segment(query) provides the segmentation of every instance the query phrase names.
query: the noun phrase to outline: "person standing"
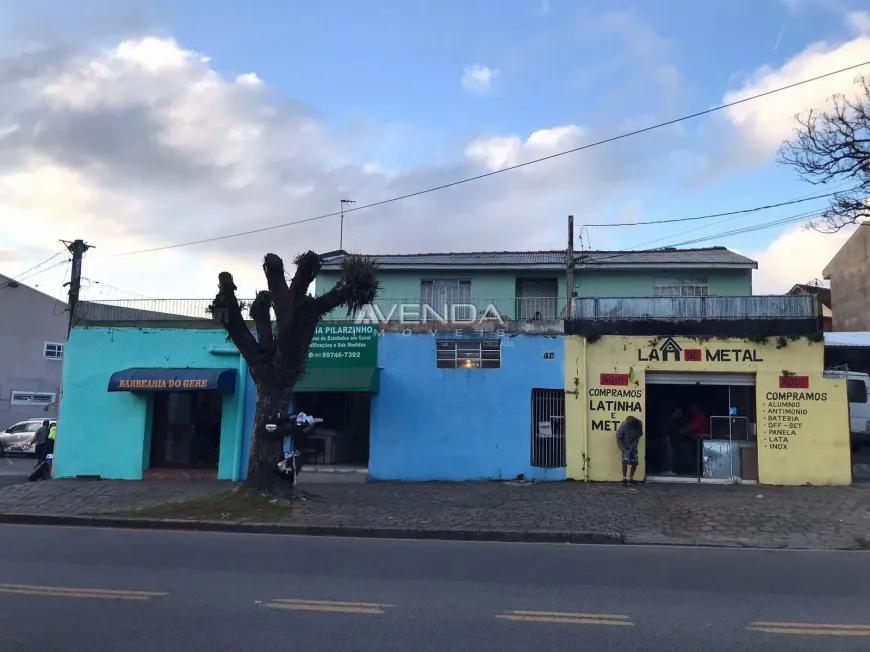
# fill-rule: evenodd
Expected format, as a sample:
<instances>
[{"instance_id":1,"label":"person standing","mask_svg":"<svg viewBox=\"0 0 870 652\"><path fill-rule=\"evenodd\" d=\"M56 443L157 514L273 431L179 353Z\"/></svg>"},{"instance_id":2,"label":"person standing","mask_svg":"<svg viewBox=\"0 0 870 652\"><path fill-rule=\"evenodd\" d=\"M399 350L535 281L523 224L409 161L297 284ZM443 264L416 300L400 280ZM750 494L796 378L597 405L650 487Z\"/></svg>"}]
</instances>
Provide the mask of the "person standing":
<instances>
[{"instance_id":1,"label":"person standing","mask_svg":"<svg viewBox=\"0 0 870 652\"><path fill-rule=\"evenodd\" d=\"M46 443L46 456L49 454L53 454L56 440L57 426L56 422L52 422L50 425L48 436Z\"/></svg>"},{"instance_id":2,"label":"person standing","mask_svg":"<svg viewBox=\"0 0 870 652\"><path fill-rule=\"evenodd\" d=\"M50 424L50 420L44 420L40 428L36 432L34 437L36 460L35 467L45 461L46 449L46 443L48 439Z\"/></svg>"},{"instance_id":3,"label":"person standing","mask_svg":"<svg viewBox=\"0 0 870 652\"><path fill-rule=\"evenodd\" d=\"M638 447L640 439L643 435L643 426L641 421L633 416L628 416L625 420L619 427L616 434L616 442L622 454L622 472L623 476L622 481L623 486L635 486L636 484L634 477L638 463ZM628 479L626 476L628 470L629 474Z\"/></svg>"},{"instance_id":4,"label":"person standing","mask_svg":"<svg viewBox=\"0 0 870 652\"><path fill-rule=\"evenodd\" d=\"M683 414L680 408L676 407L669 413L663 421L660 435L662 459L662 476L676 476L673 469L674 447L674 439L682 430L682 426Z\"/></svg>"}]
</instances>

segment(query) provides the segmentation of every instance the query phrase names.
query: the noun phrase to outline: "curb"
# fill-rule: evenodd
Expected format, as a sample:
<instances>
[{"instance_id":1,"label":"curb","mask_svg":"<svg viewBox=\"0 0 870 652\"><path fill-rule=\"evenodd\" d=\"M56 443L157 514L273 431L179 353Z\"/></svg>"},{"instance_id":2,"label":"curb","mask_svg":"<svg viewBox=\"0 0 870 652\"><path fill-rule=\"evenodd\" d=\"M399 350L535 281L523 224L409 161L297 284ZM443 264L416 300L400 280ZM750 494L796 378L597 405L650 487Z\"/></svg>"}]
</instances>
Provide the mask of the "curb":
<instances>
[{"instance_id":1,"label":"curb","mask_svg":"<svg viewBox=\"0 0 870 652\"><path fill-rule=\"evenodd\" d=\"M590 532L516 531L500 530L383 528L359 526L319 526L210 521L99 516L70 516L39 514L0 514L0 524L83 527L171 531L192 531L304 536L387 539L495 542L556 543L615 545L625 544L625 536Z\"/></svg>"}]
</instances>

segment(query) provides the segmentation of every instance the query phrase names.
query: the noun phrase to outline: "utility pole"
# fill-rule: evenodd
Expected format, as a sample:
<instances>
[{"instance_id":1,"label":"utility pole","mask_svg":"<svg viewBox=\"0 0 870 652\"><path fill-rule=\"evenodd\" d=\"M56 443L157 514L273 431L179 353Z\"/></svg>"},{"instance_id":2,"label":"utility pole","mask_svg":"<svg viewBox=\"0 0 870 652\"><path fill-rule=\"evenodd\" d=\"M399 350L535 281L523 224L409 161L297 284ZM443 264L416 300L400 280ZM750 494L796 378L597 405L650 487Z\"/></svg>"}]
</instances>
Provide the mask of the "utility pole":
<instances>
[{"instance_id":1,"label":"utility pole","mask_svg":"<svg viewBox=\"0 0 870 652\"><path fill-rule=\"evenodd\" d=\"M340 241L339 250L343 250L343 227L345 207L346 204L352 204L357 202L347 199L341 199L341 204L340 231Z\"/></svg>"},{"instance_id":2,"label":"utility pole","mask_svg":"<svg viewBox=\"0 0 870 652\"><path fill-rule=\"evenodd\" d=\"M573 316L574 275L574 220L573 215L568 215L568 243L566 259L566 285L567 307L567 318L572 320Z\"/></svg>"},{"instance_id":3,"label":"utility pole","mask_svg":"<svg viewBox=\"0 0 870 652\"><path fill-rule=\"evenodd\" d=\"M68 309L69 313L68 322L68 329L67 340L69 337L75 316L76 308L79 298L81 281L82 259L85 252L94 247L85 243L82 239L78 239L72 242L62 241L72 255L72 264L70 280L68 284L69 288L69 294Z\"/></svg>"}]
</instances>

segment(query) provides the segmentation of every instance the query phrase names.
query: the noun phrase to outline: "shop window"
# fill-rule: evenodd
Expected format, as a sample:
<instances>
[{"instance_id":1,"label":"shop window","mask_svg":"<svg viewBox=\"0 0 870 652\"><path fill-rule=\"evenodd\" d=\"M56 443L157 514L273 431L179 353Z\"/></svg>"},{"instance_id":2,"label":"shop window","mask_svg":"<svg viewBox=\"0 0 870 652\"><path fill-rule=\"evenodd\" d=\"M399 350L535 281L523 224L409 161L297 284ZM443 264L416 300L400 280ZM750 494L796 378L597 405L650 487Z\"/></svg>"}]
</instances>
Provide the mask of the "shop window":
<instances>
[{"instance_id":1,"label":"shop window","mask_svg":"<svg viewBox=\"0 0 870 652\"><path fill-rule=\"evenodd\" d=\"M64 352L64 344L60 343L46 342L44 345L44 359L62 360Z\"/></svg>"},{"instance_id":2,"label":"shop window","mask_svg":"<svg viewBox=\"0 0 870 652\"><path fill-rule=\"evenodd\" d=\"M654 282L654 292L655 296L666 297L704 297L708 296L708 279L704 277L657 277Z\"/></svg>"},{"instance_id":3,"label":"shop window","mask_svg":"<svg viewBox=\"0 0 870 652\"><path fill-rule=\"evenodd\" d=\"M55 402L56 394L52 393L17 391L13 390L11 394L11 405L34 406L44 406Z\"/></svg>"},{"instance_id":4,"label":"shop window","mask_svg":"<svg viewBox=\"0 0 870 652\"><path fill-rule=\"evenodd\" d=\"M848 380L847 385L847 394L848 402L853 403L868 403L867 389L865 383L860 380Z\"/></svg>"},{"instance_id":5,"label":"shop window","mask_svg":"<svg viewBox=\"0 0 870 652\"><path fill-rule=\"evenodd\" d=\"M501 367L501 339L471 340L459 340L441 340L437 341L436 359L438 368L445 369L492 369Z\"/></svg>"},{"instance_id":6,"label":"shop window","mask_svg":"<svg viewBox=\"0 0 870 652\"><path fill-rule=\"evenodd\" d=\"M560 468L566 466L565 418L565 395L564 390L541 389L532 389L531 453L530 465L535 467L542 468Z\"/></svg>"}]
</instances>

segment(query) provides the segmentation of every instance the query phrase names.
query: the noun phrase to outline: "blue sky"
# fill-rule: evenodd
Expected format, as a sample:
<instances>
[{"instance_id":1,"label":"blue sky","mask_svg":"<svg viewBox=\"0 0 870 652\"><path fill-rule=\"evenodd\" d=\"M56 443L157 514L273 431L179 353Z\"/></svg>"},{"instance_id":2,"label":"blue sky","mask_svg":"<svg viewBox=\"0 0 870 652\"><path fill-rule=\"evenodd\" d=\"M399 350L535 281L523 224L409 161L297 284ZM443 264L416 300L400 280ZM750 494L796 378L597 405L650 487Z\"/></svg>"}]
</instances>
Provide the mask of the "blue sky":
<instances>
[{"instance_id":1,"label":"blue sky","mask_svg":"<svg viewBox=\"0 0 870 652\"><path fill-rule=\"evenodd\" d=\"M109 253L185 241L332 211L348 192L362 204L613 135L722 103L728 93L751 92L870 59L870 37L860 30L869 23L858 2L826 0L647 1L598 3L562 0L410 0L246 2L94 1L74 5L58 0L0 3L6 70L26 52L51 52L52 65L13 80L33 102L45 102L47 134L63 133L56 143L20 143L22 154L0 174L28 169L29 179L54 179L78 188L79 214L70 216L14 185L0 186L0 214L23 215L67 238L72 225ZM357 213L348 221L355 247L373 252L546 247L562 247L565 215L573 212L581 223L664 219L745 208L811 194L816 190L773 161L775 148L795 111L823 102L832 91L849 89L853 74L766 100L758 111L706 117L550 162L535 176L511 173L387 209ZM287 249L332 248L336 225L326 223L174 252L168 257L118 258L91 268L134 293L153 295L181 291L169 273L145 278L136 271L144 265L185 271L184 293L196 292L218 265L242 265L251 284L256 282L256 257L279 237ZM772 271L757 286L769 292L815 277L842 239L815 240L792 227L712 240L755 256ZM819 201L739 218L681 235L707 223L588 231L595 248L663 246L824 206ZM172 161L183 155L215 170L206 186L200 175L188 194L156 171L170 169L155 158L154 175L128 156L138 138L172 147ZM151 38L197 54L180 66L119 65L118 45ZM0 236L0 265L7 273L25 269L50 250L28 241L26 229ZM85 140L85 129L52 131L63 109L81 120L83 112L100 110L98 124L120 129L110 145ZM225 85L212 109L193 107L187 88L202 89L212 74ZM92 76L95 62L120 68L88 85L81 82L52 95L63 75ZM274 185L218 179L225 171L275 171ZM218 142L259 115L250 143ZM799 247L818 254L792 271L782 254ZM214 152L187 132L180 141L175 120L211 136ZM16 126L24 107L7 101L0 115ZM289 183L305 201L282 204ZM84 88L94 91L83 105L70 97ZM252 72L262 83L244 85L237 77ZM490 72L489 82L474 79L473 67ZM162 132L151 132L158 115Z\"/></svg>"}]
</instances>

